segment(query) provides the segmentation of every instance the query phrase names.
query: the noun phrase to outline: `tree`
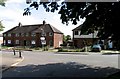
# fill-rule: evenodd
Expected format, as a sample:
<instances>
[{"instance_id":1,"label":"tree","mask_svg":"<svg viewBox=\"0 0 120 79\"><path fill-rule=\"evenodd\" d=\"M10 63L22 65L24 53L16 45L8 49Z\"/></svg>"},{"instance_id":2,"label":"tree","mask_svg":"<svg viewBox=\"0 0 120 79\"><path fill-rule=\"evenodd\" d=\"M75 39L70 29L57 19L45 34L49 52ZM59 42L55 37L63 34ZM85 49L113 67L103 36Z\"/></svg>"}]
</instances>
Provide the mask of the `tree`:
<instances>
[{"instance_id":1,"label":"tree","mask_svg":"<svg viewBox=\"0 0 120 79\"><path fill-rule=\"evenodd\" d=\"M0 4L1 6L5 6L5 2L8 0L0 0Z\"/></svg>"},{"instance_id":2,"label":"tree","mask_svg":"<svg viewBox=\"0 0 120 79\"><path fill-rule=\"evenodd\" d=\"M4 26L2 24L0 20L0 31L3 31Z\"/></svg>"},{"instance_id":3,"label":"tree","mask_svg":"<svg viewBox=\"0 0 120 79\"><path fill-rule=\"evenodd\" d=\"M0 0L0 4L1 6L5 6L5 1L8 1L6 0ZM0 22L0 31L3 31L4 25L3 27L1 20Z\"/></svg>"},{"instance_id":4,"label":"tree","mask_svg":"<svg viewBox=\"0 0 120 79\"><path fill-rule=\"evenodd\" d=\"M65 43L66 42L67 44L68 40L71 40L71 36L70 35L66 35L65 37L65 34L63 39Z\"/></svg>"},{"instance_id":5,"label":"tree","mask_svg":"<svg viewBox=\"0 0 120 79\"><path fill-rule=\"evenodd\" d=\"M62 2L60 6L57 2L39 2L41 3L36 2L32 2L31 4L30 2L30 7L26 8L24 13L23 14L23 15L27 15L31 14L30 9L32 7L34 7L37 11L39 7L39 5L43 5L44 9L45 7L46 12L56 12L54 11L59 10L58 14L62 15L61 16L60 19L61 19L63 24L67 24L68 25L70 21L74 24L76 25L78 21L80 21L81 18L86 18L86 19L82 26L81 30L81 34L86 33L84 32L89 33L93 33L95 29L96 30L98 31L98 37L102 39L106 39L110 37L111 37L112 42L113 41L120 42L120 38L119 34L120 36L119 28L118 26L120 25L119 18L120 20L119 14L120 16L120 2L107 2L109 3L105 2L104 3L102 2ZM59 8L61 9L58 9Z\"/></svg>"}]
</instances>

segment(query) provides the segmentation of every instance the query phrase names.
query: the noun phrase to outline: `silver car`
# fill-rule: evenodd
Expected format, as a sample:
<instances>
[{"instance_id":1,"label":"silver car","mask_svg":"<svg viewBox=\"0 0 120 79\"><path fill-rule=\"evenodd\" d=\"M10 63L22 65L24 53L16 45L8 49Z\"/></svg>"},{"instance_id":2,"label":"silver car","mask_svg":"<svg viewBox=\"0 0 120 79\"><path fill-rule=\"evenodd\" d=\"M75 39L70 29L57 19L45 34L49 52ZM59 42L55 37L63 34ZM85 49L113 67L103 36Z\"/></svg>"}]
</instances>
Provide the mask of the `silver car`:
<instances>
[{"instance_id":1,"label":"silver car","mask_svg":"<svg viewBox=\"0 0 120 79\"><path fill-rule=\"evenodd\" d=\"M94 45L92 47L92 52L100 52L101 50L101 46L98 44Z\"/></svg>"}]
</instances>

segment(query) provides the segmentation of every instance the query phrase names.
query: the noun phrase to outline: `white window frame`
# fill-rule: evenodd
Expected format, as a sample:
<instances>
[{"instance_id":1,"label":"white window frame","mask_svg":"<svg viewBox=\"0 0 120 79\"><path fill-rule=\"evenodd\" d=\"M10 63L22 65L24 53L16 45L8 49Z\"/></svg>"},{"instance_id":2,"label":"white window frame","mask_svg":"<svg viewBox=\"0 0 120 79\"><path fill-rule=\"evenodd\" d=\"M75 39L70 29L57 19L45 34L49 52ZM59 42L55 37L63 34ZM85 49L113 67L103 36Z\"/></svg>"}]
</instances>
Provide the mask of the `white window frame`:
<instances>
[{"instance_id":1,"label":"white window frame","mask_svg":"<svg viewBox=\"0 0 120 79\"><path fill-rule=\"evenodd\" d=\"M6 45L6 40L3 41L4 45Z\"/></svg>"},{"instance_id":2,"label":"white window frame","mask_svg":"<svg viewBox=\"0 0 120 79\"><path fill-rule=\"evenodd\" d=\"M23 33L21 33L21 36L24 37L26 35Z\"/></svg>"},{"instance_id":3,"label":"white window frame","mask_svg":"<svg viewBox=\"0 0 120 79\"><path fill-rule=\"evenodd\" d=\"M10 44L11 44L11 40L7 40L7 43Z\"/></svg>"},{"instance_id":4,"label":"white window frame","mask_svg":"<svg viewBox=\"0 0 120 79\"><path fill-rule=\"evenodd\" d=\"M25 36L29 36L29 33L26 33Z\"/></svg>"},{"instance_id":5,"label":"white window frame","mask_svg":"<svg viewBox=\"0 0 120 79\"><path fill-rule=\"evenodd\" d=\"M34 45L36 44L36 41L35 40L31 40L31 44Z\"/></svg>"},{"instance_id":6,"label":"white window frame","mask_svg":"<svg viewBox=\"0 0 120 79\"><path fill-rule=\"evenodd\" d=\"M18 44L19 44L19 40L16 40L15 43Z\"/></svg>"},{"instance_id":7,"label":"white window frame","mask_svg":"<svg viewBox=\"0 0 120 79\"><path fill-rule=\"evenodd\" d=\"M4 37L6 37L6 34L3 34Z\"/></svg>"},{"instance_id":8,"label":"white window frame","mask_svg":"<svg viewBox=\"0 0 120 79\"><path fill-rule=\"evenodd\" d=\"M36 36L36 33L31 33L31 36Z\"/></svg>"},{"instance_id":9,"label":"white window frame","mask_svg":"<svg viewBox=\"0 0 120 79\"><path fill-rule=\"evenodd\" d=\"M11 37L11 33L10 34L9 32L8 37Z\"/></svg>"},{"instance_id":10,"label":"white window frame","mask_svg":"<svg viewBox=\"0 0 120 79\"><path fill-rule=\"evenodd\" d=\"M18 37L21 35L18 33L16 33L15 36Z\"/></svg>"}]
</instances>

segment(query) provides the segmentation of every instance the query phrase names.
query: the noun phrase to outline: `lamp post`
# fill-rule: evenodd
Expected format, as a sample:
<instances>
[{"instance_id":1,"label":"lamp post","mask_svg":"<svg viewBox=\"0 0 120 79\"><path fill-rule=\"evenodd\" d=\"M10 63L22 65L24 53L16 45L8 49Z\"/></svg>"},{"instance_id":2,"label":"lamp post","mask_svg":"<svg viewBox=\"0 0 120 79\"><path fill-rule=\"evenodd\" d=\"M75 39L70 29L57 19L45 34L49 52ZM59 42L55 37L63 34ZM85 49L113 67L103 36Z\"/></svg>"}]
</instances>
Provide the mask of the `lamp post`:
<instances>
[{"instance_id":1,"label":"lamp post","mask_svg":"<svg viewBox=\"0 0 120 79\"><path fill-rule=\"evenodd\" d=\"M44 47L44 46L46 43L45 37L45 33L42 27L41 30L41 37L40 38L43 49Z\"/></svg>"}]
</instances>

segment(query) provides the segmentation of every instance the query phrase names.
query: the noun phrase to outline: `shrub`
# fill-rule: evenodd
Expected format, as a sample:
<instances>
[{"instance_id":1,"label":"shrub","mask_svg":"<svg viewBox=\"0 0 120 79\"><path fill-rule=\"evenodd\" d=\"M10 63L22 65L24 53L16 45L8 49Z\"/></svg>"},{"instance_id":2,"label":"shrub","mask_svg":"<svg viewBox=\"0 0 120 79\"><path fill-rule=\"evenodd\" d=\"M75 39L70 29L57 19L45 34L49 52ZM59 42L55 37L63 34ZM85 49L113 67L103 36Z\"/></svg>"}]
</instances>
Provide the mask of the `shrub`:
<instances>
[{"instance_id":1,"label":"shrub","mask_svg":"<svg viewBox=\"0 0 120 79\"><path fill-rule=\"evenodd\" d=\"M36 47L35 50L39 50L39 47Z\"/></svg>"},{"instance_id":2,"label":"shrub","mask_svg":"<svg viewBox=\"0 0 120 79\"><path fill-rule=\"evenodd\" d=\"M64 49L60 48L59 47L58 52L62 52L63 50Z\"/></svg>"},{"instance_id":3,"label":"shrub","mask_svg":"<svg viewBox=\"0 0 120 79\"><path fill-rule=\"evenodd\" d=\"M80 50L78 49L76 50L74 51L76 52L80 52Z\"/></svg>"}]
</instances>

